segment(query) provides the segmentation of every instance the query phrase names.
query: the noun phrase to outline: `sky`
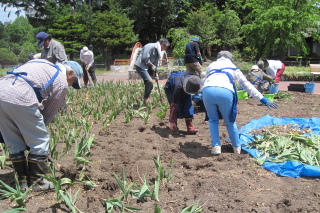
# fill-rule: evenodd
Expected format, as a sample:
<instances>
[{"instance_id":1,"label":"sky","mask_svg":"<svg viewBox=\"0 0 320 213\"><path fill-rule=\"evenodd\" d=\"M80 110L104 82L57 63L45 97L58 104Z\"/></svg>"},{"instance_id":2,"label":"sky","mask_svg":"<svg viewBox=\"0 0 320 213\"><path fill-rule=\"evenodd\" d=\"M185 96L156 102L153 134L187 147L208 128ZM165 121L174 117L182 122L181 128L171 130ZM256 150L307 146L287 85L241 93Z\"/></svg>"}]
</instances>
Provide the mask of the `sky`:
<instances>
[{"instance_id":1,"label":"sky","mask_svg":"<svg viewBox=\"0 0 320 213\"><path fill-rule=\"evenodd\" d=\"M1 7L0 5L0 20L2 23L7 22L11 20L12 22L18 17L15 14L16 8L7 8L5 13L4 11L4 7ZM23 10L20 14L20 16L24 16L25 14ZM8 14L11 10L11 13L8 19Z\"/></svg>"}]
</instances>

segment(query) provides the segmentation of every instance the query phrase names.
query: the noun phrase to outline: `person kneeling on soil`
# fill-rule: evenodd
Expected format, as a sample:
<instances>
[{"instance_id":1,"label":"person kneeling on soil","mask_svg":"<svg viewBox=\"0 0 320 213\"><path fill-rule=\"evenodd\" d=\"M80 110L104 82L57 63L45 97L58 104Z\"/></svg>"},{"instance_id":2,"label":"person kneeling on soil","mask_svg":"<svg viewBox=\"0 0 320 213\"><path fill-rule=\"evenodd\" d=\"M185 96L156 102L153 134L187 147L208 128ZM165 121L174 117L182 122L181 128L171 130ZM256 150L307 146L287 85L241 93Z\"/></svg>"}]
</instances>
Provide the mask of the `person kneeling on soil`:
<instances>
[{"instance_id":1,"label":"person kneeling on soil","mask_svg":"<svg viewBox=\"0 0 320 213\"><path fill-rule=\"evenodd\" d=\"M210 132L212 143L212 154L216 155L221 154L221 144L219 136L219 119L223 118L233 147L234 153L240 154L241 150L237 126L235 122L237 113L237 98L236 87L234 81L237 80L242 88L254 98L259 99L261 103L266 105L269 109L273 108L277 108L277 104L270 101L266 98L247 80L243 74L233 63L233 55L228 51L220 51L217 56L217 61L211 63L206 70L206 79L204 83L202 91L204 104L207 111Z\"/></svg>"},{"instance_id":2,"label":"person kneeling on soil","mask_svg":"<svg viewBox=\"0 0 320 213\"><path fill-rule=\"evenodd\" d=\"M63 62L63 64L56 65L41 58L36 60L32 60L8 73L5 77L0 78L0 84L2 88L0 95L0 130L7 148L9 150L10 156L14 169L17 173L19 182L23 191L34 183L32 190L37 191L54 188L52 183L39 176L39 174L46 174L46 164L49 153L49 142L50 138L46 127L54 118L59 109L64 104L69 85L76 89L80 89L80 79L83 72L81 67L78 63L73 61ZM31 150L26 160L25 150Z\"/></svg>"},{"instance_id":3,"label":"person kneeling on soil","mask_svg":"<svg viewBox=\"0 0 320 213\"><path fill-rule=\"evenodd\" d=\"M250 71L247 76L247 80L253 84L256 89L260 92L262 93L264 88L263 88L265 81L268 81L270 85L271 84L274 82L271 76L265 74L257 65L253 65Z\"/></svg>"},{"instance_id":4,"label":"person kneeling on soil","mask_svg":"<svg viewBox=\"0 0 320 213\"><path fill-rule=\"evenodd\" d=\"M257 64L259 68L263 70L266 74L272 77L275 82L275 83L279 83L281 79L281 77L285 70L285 64L279 60L259 60Z\"/></svg>"},{"instance_id":5,"label":"person kneeling on soil","mask_svg":"<svg viewBox=\"0 0 320 213\"><path fill-rule=\"evenodd\" d=\"M194 110L192 105L191 94L195 94L200 92L202 87L201 80L198 76L191 74L187 72L176 72L171 74L165 86L165 91L168 101L170 105L170 115L169 119L170 123L170 130L175 134L179 134L179 130L177 126L177 118L181 119L185 118L187 129L187 134L195 134L199 131L193 127L192 121L194 113Z\"/></svg>"}]
</instances>

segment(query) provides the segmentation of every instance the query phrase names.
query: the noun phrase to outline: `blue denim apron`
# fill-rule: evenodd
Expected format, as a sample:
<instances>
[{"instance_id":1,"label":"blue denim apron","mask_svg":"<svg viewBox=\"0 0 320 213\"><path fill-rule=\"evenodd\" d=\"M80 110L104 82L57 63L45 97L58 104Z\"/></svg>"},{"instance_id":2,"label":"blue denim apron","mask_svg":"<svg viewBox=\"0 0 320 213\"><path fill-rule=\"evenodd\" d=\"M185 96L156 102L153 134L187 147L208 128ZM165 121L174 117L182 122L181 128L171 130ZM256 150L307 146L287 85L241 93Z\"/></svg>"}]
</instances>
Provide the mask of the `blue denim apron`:
<instances>
[{"instance_id":1,"label":"blue denim apron","mask_svg":"<svg viewBox=\"0 0 320 213\"><path fill-rule=\"evenodd\" d=\"M36 95L39 102L40 103L41 103L43 99L41 96L40 91L48 88L54 81L61 71L58 65L56 65L49 63L41 61L30 61L25 64L30 63L42 63L47 64L56 68L57 70L56 72L48 82L43 88L34 86L22 75L27 76L28 73L24 72L7 72L7 74L11 74L15 75L15 79L12 84L13 86L18 77L19 77L25 80L33 89Z\"/></svg>"},{"instance_id":2,"label":"blue denim apron","mask_svg":"<svg viewBox=\"0 0 320 213\"><path fill-rule=\"evenodd\" d=\"M174 90L176 86L180 86L182 87L184 79L189 76L192 76L188 73L179 71L181 72L175 72L171 74L165 86L165 91L169 104L171 104L173 100L173 98ZM187 95L189 96L183 98L183 99L178 102L178 118L182 119L185 118L190 118L194 113L194 109L192 105L191 95ZM179 82L175 82L175 76L181 76ZM175 85L178 84L180 85Z\"/></svg>"},{"instance_id":3,"label":"blue denim apron","mask_svg":"<svg viewBox=\"0 0 320 213\"><path fill-rule=\"evenodd\" d=\"M198 56L197 55L196 51L194 51L191 47L191 43L193 42L189 42L187 45L188 49L189 47L190 53L189 54L185 54L184 58L185 57L186 59L187 56L191 56L193 54L196 58L200 64L201 65L202 65L202 61L200 57Z\"/></svg>"},{"instance_id":4,"label":"blue denim apron","mask_svg":"<svg viewBox=\"0 0 320 213\"><path fill-rule=\"evenodd\" d=\"M237 91L236 86L234 82L231 74L227 72L223 72L223 70L227 69L236 70L239 68L235 67L237 68L225 67L227 68L217 69L213 69L209 71L209 74L207 78L212 75L216 73L223 73L227 75L231 84L233 85L234 92L233 97L233 101L231 113L229 117L230 121L231 122L235 122L237 114L237 107L238 99L236 91ZM222 119L221 113L219 111L219 118Z\"/></svg>"},{"instance_id":5,"label":"blue denim apron","mask_svg":"<svg viewBox=\"0 0 320 213\"><path fill-rule=\"evenodd\" d=\"M258 87L260 90L264 90L263 89L264 82L262 78L262 73L260 73L260 76L258 76L250 72L249 74L250 74L255 77L256 77L256 81L255 79L252 83L254 85L258 85ZM260 83L258 82L260 79Z\"/></svg>"}]
</instances>

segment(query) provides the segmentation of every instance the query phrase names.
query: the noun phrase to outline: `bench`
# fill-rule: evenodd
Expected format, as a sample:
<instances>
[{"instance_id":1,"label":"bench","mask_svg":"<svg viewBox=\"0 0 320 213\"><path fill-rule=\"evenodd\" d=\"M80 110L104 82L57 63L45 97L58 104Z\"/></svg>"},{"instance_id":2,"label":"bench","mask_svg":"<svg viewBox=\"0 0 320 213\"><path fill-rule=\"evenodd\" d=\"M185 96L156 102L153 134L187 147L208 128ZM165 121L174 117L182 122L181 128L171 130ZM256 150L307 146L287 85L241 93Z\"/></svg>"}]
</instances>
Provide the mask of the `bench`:
<instances>
[{"instance_id":1,"label":"bench","mask_svg":"<svg viewBox=\"0 0 320 213\"><path fill-rule=\"evenodd\" d=\"M309 82L312 78L312 81L314 81L314 76L316 75L320 75L320 64L310 64L310 71Z\"/></svg>"},{"instance_id":2,"label":"bench","mask_svg":"<svg viewBox=\"0 0 320 213\"><path fill-rule=\"evenodd\" d=\"M115 59L113 65L130 65L131 60L129 59Z\"/></svg>"}]
</instances>

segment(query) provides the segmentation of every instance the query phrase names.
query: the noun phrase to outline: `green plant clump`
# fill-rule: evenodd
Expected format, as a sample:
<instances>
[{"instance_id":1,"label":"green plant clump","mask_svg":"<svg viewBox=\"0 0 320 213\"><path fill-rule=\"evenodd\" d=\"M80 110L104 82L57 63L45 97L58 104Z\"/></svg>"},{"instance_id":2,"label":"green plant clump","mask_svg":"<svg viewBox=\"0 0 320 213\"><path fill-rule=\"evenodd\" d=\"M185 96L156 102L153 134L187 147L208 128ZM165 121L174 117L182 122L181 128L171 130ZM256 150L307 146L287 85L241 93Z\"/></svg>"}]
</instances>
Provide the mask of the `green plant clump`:
<instances>
[{"instance_id":1,"label":"green plant clump","mask_svg":"<svg viewBox=\"0 0 320 213\"><path fill-rule=\"evenodd\" d=\"M309 137L305 136L302 136L297 133L288 134L281 136L278 134L274 134L270 133L264 135L264 137L260 137L254 136L254 140L248 143L247 148L254 148L258 149L261 153L258 157L253 159L257 164L262 165L266 161L278 163L289 161L295 161L310 165L320 166L320 136L315 134L311 133Z\"/></svg>"}]
</instances>

